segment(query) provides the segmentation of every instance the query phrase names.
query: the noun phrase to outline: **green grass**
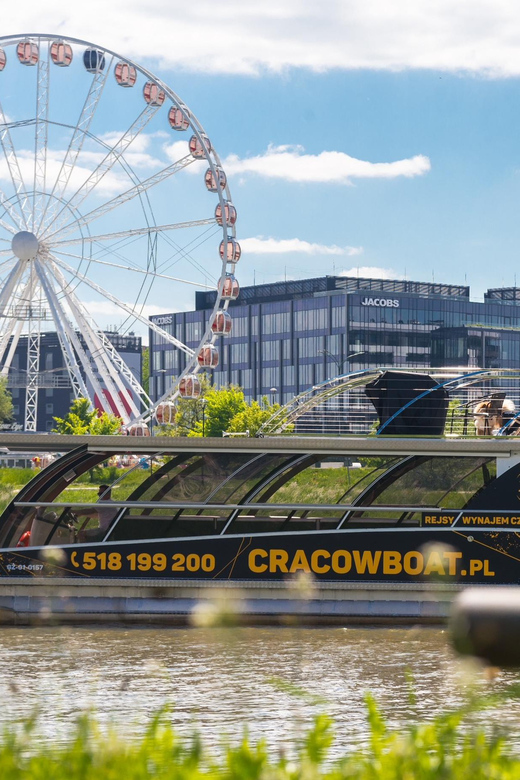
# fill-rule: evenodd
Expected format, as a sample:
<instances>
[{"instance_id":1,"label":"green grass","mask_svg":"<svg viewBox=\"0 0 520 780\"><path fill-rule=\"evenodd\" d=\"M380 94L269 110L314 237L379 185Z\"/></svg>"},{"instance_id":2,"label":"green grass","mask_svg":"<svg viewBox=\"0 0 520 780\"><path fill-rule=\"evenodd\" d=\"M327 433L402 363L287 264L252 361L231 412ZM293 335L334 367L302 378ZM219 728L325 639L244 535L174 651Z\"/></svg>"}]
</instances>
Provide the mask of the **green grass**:
<instances>
[{"instance_id":1,"label":"green grass","mask_svg":"<svg viewBox=\"0 0 520 780\"><path fill-rule=\"evenodd\" d=\"M55 744L33 739L36 728L34 721L5 729L0 743L0 777L4 780L121 780L198 780L213 778L224 780L369 780L516 780L520 778L520 760L511 755L504 736L468 726L462 712L444 714L425 724L417 724L398 731L389 730L373 699L369 697L367 701L369 728L369 743L366 749L351 748L346 755L333 761L328 758L334 739L334 723L324 713L316 716L313 726L297 745L288 746L291 759L282 751L270 752L264 742L256 742L245 733L240 743L225 745L218 758L208 754L200 734L188 738L179 736L168 723L167 712L159 713L140 737L131 741L124 740L115 733L102 733L91 716L81 716L67 744Z\"/></svg>"}]
</instances>

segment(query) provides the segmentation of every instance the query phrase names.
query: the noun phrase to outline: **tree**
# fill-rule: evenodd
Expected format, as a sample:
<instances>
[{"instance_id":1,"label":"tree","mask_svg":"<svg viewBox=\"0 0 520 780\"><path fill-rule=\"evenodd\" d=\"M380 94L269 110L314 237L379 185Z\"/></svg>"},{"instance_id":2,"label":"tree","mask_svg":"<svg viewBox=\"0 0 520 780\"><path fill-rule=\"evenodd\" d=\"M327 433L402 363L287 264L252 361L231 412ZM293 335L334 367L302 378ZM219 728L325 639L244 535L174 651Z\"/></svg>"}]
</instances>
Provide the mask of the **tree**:
<instances>
[{"instance_id":1,"label":"tree","mask_svg":"<svg viewBox=\"0 0 520 780\"><path fill-rule=\"evenodd\" d=\"M150 356L149 347L142 347L142 365L141 372L142 382L142 386L146 393L150 392L149 388L150 370Z\"/></svg>"},{"instance_id":2,"label":"tree","mask_svg":"<svg viewBox=\"0 0 520 780\"><path fill-rule=\"evenodd\" d=\"M6 422L12 419L13 413L13 407L11 394L7 389L7 377L0 377L0 422Z\"/></svg>"},{"instance_id":3,"label":"tree","mask_svg":"<svg viewBox=\"0 0 520 780\"><path fill-rule=\"evenodd\" d=\"M54 417L57 426L52 430L57 433L73 435L81 435L92 434L96 435L117 433L121 426L121 419L104 411L101 416L98 416L98 411L92 408L89 400L85 398L77 398L73 402L67 415L63 418Z\"/></svg>"},{"instance_id":4,"label":"tree","mask_svg":"<svg viewBox=\"0 0 520 780\"><path fill-rule=\"evenodd\" d=\"M97 416L91 421L89 433L93 435L111 435L119 433L121 426L121 419L115 415L104 412L99 416Z\"/></svg>"},{"instance_id":5,"label":"tree","mask_svg":"<svg viewBox=\"0 0 520 780\"><path fill-rule=\"evenodd\" d=\"M224 431L228 430L229 425L234 416L245 410L247 406L245 400L243 391L238 386L230 385L221 389L209 388L205 397L206 403L202 419L196 421L187 436L200 437L204 435L210 437L220 437Z\"/></svg>"},{"instance_id":6,"label":"tree","mask_svg":"<svg viewBox=\"0 0 520 780\"><path fill-rule=\"evenodd\" d=\"M262 425L275 413L280 409L280 404L270 404L266 396L264 396L261 405L257 400L252 401L250 405L246 405L243 410L234 415L229 424L226 430L231 433L246 432L248 431L250 436L255 436Z\"/></svg>"}]
</instances>

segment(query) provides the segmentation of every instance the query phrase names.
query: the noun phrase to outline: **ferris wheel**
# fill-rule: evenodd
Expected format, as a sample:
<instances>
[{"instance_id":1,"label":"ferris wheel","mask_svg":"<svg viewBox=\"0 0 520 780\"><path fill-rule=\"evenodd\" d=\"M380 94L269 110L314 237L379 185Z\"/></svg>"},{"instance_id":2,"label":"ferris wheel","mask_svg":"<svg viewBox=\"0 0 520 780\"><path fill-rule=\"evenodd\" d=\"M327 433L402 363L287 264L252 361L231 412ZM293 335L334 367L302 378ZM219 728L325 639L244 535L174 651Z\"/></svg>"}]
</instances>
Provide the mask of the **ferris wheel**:
<instances>
[{"instance_id":1,"label":"ferris wheel","mask_svg":"<svg viewBox=\"0 0 520 780\"><path fill-rule=\"evenodd\" d=\"M76 39L43 34L0 37L0 374L8 377L18 347L27 343L24 430L36 431L39 389L45 386L41 354L42 332L56 330L73 396L89 398L93 407L117 414L130 432L145 432L148 420L170 421L177 396L196 398L200 393L199 370L216 368L220 359L216 339L231 332L229 302L237 298L240 288L233 272L242 252L235 233L236 212L221 161L199 121L172 89L145 68L104 48ZM168 391L154 403L97 321L108 310L121 321L121 334L139 323L154 331L154 339L177 348L170 368L173 382ZM215 307L195 341L147 319L143 308L152 303L165 310L188 309L194 288L216 291Z\"/></svg>"}]
</instances>

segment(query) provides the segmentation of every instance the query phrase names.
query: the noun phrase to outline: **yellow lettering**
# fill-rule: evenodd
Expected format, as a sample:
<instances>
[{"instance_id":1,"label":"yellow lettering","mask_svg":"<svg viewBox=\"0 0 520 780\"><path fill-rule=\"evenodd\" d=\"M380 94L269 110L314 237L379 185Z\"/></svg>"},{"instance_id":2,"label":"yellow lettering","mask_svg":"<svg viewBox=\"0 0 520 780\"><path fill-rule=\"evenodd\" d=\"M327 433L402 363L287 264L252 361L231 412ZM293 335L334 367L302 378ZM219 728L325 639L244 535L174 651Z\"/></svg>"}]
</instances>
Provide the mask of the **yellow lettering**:
<instances>
[{"instance_id":1,"label":"yellow lettering","mask_svg":"<svg viewBox=\"0 0 520 780\"><path fill-rule=\"evenodd\" d=\"M360 574L364 574L367 568L370 574L376 574L381 558L382 553L379 551L373 553L369 551L364 551L361 555L359 550L354 550L352 553L356 570Z\"/></svg>"},{"instance_id":2,"label":"yellow lettering","mask_svg":"<svg viewBox=\"0 0 520 780\"><path fill-rule=\"evenodd\" d=\"M332 558L332 568L335 573L341 574L345 574L349 572L352 566L352 557L349 551L343 550L338 550L333 553ZM343 563L339 563L342 559Z\"/></svg>"},{"instance_id":3,"label":"yellow lettering","mask_svg":"<svg viewBox=\"0 0 520 780\"><path fill-rule=\"evenodd\" d=\"M424 566L424 557L421 552L412 551L405 554L403 561L403 567L406 574L412 575L416 575L420 574L423 570ZM415 559L415 565L413 565L411 561Z\"/></svg>"},{"instance_id":4,"label":"yellow lettering","mask_svg":"<svg viewBox=\"0 0 520 780\"><path fill-rule=\"evenodd\" d=\"M448 571L449 575L453 576L457 574L457 560L462 558L462 553L460 552L445 551L444 556L448 561Z\"/></svg>"},{"instance_id":5,"label":"yellow lettering","mask_svg":"<svg viewBox=\"0 0 520 780\"><path fill-rule=\"evenodd\" d=\"M383 554L383 574L398 574L402 572L401 554L397 551L385 551Z\"/></svg>"},{"instance_id":6,"label":"yellow lettering","mask_svg":"<svg viewBox=\"0 0 520 780\"><path fill-rule=\"evenodd\" d=\"M266 563L258 563L256 558L267 558L268 554L265 550L261 549L253 549L249 554L248 562L250 570L255 573L261 573L265 572L268 568Z\"/></svg>"},{"instance_id":7,"label":"yellow lettering","mask_svg":"<svg viewBox=\"0 0 520 780\"><path fill-rule=\"evenodd\" d=\"M319 561L321 559L330 559L331 555L329 551L323 550L317 550L312 553L311 560L311 568L313 572L320 574L328 572L331 568L329 564L320 564Z\"/></svg>"},{"instance_id":8,"label":"yellow lettering","mask_svg":"<svg viewBox=\"0 0 520 780\"><path fill-rule=\"evenodd\" d=\"M471 559L470 562L470 576L473 576L476 572L484 570L483 569L483 563L481 560Z\"/></svg>"},{"instance_id":9,"label":"yellow lettering","mask_svg":"<svg viewBox=\"0 0 520 780\"><path fill-rule=\"evenodd\" d=\"M484 564L484 576L495 576L494 572L489 570L489 560L485 559Z\"/></svg>"},{"instance_id":10,"label":"yellow lettering","mask_svg":"<svg viewBox=\"0 0 520 780\"><path fill-rule=\"evenodd\" d=\"M434 572L443 575L447 574L446 573L444 566L442 562L440 554L438 551L434 550L429 555L427 563L424 572L426 576Z\"/></svg>"},{"instance_id":11,"label":"yellow lettering","mask_svg":"<svg viewBox=\"0 0 520 780\"><path fill-rule=\"evenodd\" d=\"M277 569L284 573L288 573L288 566L287 568L288 556L289 558L287 551L279 549L272 549L270 552L270 563L269 570L272 574L277 571Z\"/></svg>"},{"instance_id":12,"label":"yellow lettering","mask_svg":"<svg viewBox=\"0 0 520 780\"><path fill-rule=\"evenodd\" d=\"M293 573L299 570L306 572L310 572L308 560L303 550L297 550L294 557L291 565L289 571Z\"/></svg>"}]
</instances>

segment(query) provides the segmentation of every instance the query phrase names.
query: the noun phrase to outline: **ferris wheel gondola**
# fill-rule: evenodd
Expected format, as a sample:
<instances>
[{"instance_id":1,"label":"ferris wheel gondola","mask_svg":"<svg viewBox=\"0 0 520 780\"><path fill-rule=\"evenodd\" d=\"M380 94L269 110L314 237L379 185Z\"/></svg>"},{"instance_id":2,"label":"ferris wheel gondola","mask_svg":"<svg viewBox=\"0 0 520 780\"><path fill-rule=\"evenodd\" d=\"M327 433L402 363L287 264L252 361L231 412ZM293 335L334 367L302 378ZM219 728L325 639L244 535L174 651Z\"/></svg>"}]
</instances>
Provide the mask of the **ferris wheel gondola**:
<instances>
[{"instance_id":1,"label":"ferris wheel gondola","mask_svg":"<svg viewBox=\"0 0 520 780\"><path fill-rule=\"evenodd\" d=\"M93 407L117 414L128 429L157 419L177 397L197 397L201 387L196 372L219 365L217 339L232 329L228 306L239 294L234 272L241 253L235 230L237 215L224 169L211 141L195 115L169 86L142 66L107 49L81 40L44 34L0 37L0 142L4 156L0 163L0 371L8 377L21 337L27 340L25 431L35 431L42 370L41 335L51 327L57 332L73 395L88 397ZM172 384L154 403L92 315L91 296L125 319L127 330L135 321L151 329L155 338L173 346L183 355L171 369ZM157 281L162 300L179 300L180 285L216 290L215 305L197 342L147 319L143 310ZM222 237L208 253L206 245L218 231ZM194 182L200 183L200 195L195 192ZM159 154L150 154L152 141ZM197 178L188 174L196 168Z\"/></svg>"}]
</instances>

